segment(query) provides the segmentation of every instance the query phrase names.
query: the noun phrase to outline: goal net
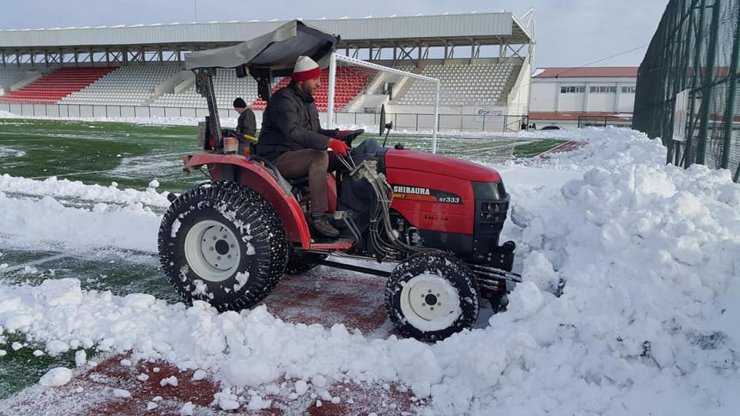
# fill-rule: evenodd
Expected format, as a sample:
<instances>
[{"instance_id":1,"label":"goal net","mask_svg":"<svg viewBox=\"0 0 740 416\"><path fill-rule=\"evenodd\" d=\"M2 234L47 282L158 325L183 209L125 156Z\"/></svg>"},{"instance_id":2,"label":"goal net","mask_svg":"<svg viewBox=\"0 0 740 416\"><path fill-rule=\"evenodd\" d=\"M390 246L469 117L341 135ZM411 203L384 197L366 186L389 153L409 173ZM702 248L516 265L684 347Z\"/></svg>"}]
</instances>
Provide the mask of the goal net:
<instances>
[{"instance_id":1,"label":"goal net","mask_svg":"<svg viewBox=\"0 0 740 416\"><path fill-rule=\"evenodd\" d=\"M380 133L380 110L384 105L388 114L385 122L394 122L393 131L406 130L431 133L431 153L437 153L437 135L439 124L439 108L440 80L412 73L413 65L390 67L361 60L334 53L331 57L329 69L326 102L327 123L328 128L365 128L368 133ZM412 111L394 112L393 108L398 99L415 83L422 86L427 93L414 99L418 100L418 106L412 107Z\"/></svg>"}]
</instances>

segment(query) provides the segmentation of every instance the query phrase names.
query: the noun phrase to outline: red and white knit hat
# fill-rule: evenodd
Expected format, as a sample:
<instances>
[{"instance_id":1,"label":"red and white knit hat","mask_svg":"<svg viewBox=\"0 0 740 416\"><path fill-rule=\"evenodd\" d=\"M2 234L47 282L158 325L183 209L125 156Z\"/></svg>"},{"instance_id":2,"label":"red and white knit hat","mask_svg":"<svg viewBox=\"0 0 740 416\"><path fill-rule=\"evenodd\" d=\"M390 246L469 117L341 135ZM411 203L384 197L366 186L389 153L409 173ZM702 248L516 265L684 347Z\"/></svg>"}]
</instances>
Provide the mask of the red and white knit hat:
<instances>
[{"instance_id":1,"label":"red and white knit hat","mask_svg":"<svg viewBox=\"0 0 740 416\"><path fill-rule=\"evenodd\" d=\"M306 56L299 56L294 67L294 71L292 75L292 81L303 81L318 77L320 76L321 71L319 65L315 61L310 58Z\"/></svg>"}]
</instances>

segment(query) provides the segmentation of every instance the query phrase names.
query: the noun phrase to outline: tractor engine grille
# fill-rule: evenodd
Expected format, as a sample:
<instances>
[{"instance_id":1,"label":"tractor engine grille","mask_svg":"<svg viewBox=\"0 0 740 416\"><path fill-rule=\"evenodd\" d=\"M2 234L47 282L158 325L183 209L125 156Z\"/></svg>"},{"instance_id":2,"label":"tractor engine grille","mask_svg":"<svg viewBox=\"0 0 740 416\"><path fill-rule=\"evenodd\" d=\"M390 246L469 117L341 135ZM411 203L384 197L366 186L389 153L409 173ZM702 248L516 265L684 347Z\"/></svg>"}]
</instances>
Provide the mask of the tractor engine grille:
<instances>
[{"instance_id":1,"label":"tractor engine grille","mask_svg":"<svg viewBox=\"0 0 740 416\"><path fill-rule=\"evenodd\" d=\"M502 182L472 182L475 198L475 209L474 236L472 262L474 263L493 267L507 271L511 271L513 260L513 247L506 244L499 246L499 236L507 216L509 205L509 197Z\"/></svg>"},{"instance_id":2,"label":"tractor engine grille","mask_svg":"<svg viewBox=\"0 0 740 416\"><path fill-rule=\"evenodd\" d=\"M473 183L476 204L475 235L479 237L486 237L495 236L498 240L498 235L503 227L507 215L509 204L509 197L502 182L495 182L491 183Z\"/></svg>"}]
</instances>

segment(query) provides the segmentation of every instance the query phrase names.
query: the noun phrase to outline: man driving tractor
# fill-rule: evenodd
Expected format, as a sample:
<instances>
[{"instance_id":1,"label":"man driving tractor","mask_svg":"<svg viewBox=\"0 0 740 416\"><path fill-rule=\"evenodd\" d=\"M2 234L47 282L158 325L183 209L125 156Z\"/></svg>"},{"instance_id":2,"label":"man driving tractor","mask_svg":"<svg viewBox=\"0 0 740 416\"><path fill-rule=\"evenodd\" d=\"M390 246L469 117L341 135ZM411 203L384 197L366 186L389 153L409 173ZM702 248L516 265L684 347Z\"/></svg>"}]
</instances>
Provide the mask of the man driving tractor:
<instances>
[{"instance_id":1,"label":"man driving tractor","mask_svg":"<svg viewBox=\"0 0 740 416\"><path fill-rule=\"evenodd\" d=\"M338 134L338 130L326 130L321 128L313 96L314 91L319 88L321 71L319 65L308 56L299 56L294 68L290 84L276 92L269 100L263 115L262 127L257 148L258 155L273 163L281 174L287 178L296 178L308 176L311 206L311 216L309 220L316 232L323 236L333 238L339 236L339 231L329 223L326 172L335 171L340 165L336 155L346 157L349 147L344 142L333 137ZM332 156L326 151L332 149Z\"/></svg>"}]
</instances>

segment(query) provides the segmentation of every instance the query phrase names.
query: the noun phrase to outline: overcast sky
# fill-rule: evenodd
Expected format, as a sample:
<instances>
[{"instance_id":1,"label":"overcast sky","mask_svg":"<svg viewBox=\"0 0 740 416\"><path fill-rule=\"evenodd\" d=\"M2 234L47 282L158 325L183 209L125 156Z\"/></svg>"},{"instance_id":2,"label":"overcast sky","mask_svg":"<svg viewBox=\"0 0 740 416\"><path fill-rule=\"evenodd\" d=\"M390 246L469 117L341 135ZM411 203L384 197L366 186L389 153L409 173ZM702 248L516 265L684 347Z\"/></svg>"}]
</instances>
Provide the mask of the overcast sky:
<instances>
[{"instance_id":1,"label":"overcast sky","mask_svg":"<svg viewBox=\"0 0 740 416\"><path fill-rule=\"evenodd\" d=\"M367 16L382 17L394 15L405 16L421 14L428 15L447 13L494 12L506 10L520 16L533 7L536 12L536 46L535 66L582 66L636 48L640 49L597 63L591 66L639 66L649 42L657 27L668 0L429 0L291 0L93 0L2 0L4 10L0 22L0 29L54 28L188 22L267 20L286 20L298 17L308 19L349 17L358 18Z\"/></svg>"}]
</instances>

